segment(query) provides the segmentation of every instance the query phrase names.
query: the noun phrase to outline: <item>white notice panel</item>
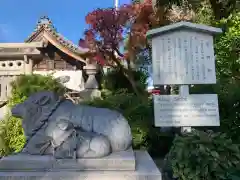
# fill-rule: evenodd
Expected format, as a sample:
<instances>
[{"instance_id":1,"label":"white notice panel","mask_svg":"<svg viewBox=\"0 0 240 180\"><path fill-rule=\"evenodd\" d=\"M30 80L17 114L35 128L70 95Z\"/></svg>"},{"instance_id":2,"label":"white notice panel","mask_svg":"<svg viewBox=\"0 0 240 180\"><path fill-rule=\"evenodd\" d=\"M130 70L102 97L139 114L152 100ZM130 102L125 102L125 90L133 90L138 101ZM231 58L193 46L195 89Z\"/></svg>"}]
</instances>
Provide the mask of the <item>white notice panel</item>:
<instances>
[{"instance_id":1,"label":"white notice panel","mask_svg":"<svg viewBox=\"0 0 240 180\"><path fill-rule=\"evenodd\" d=\"M154 105L155 127L167 127L198 126L220 126L219 114L218 103L218 99L216 94L192 94L194 95L189 95L185 97L178 95L154 95Z\"/></svg>"},{"instance_id":2,"label":"white notice panel","mask_svg":"<svg viewBox=\"0 0 240 180\"><path fill-rule=\"evenodd\" d=\"M212 35L196 32L188 31L181 31L173 32L161 35L152 39L153 77L153 81L155 85L176 84L215 84L216 82L215 63L213 43L213 39Z\"/></svg>"}]
</instances>

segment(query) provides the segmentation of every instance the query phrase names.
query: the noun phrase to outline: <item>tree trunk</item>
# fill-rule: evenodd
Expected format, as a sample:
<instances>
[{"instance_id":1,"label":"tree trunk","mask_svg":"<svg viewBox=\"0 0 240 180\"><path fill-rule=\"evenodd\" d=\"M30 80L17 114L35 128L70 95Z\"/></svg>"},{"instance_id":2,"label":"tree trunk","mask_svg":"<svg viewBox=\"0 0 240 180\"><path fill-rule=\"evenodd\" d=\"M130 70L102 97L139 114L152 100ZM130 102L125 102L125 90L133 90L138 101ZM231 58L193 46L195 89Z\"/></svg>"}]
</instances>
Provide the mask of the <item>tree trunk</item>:
<instances>
[{"instance_id":1,"label":"tree trunk","mask_svg":"<svg viewBox=\"0 0 240 180\"><path fill-rule=\"evenodd\" d=\"M119 66L120 70L122 73L127 79L131 85L135 94L139 97L141 96L141 93L138 88L134 78L134 74L133 74L131 69L125 69L123 66Z\"/></svg>"},{"instance_id":2,"label":"tree trunk","mask_svg":"<svg viewBox=\"0 0 240 180\"><path fill-rule=\"evenodd\" d=\"M226 0L222 1L218 0L209 0L213 11L215 16L215 20L219 20L223 18L227 18L234 10L234 8L235 10L238 3L237 0Z\"/></svg>"},{"instance_id":3,"label":"tree trunk","mask_svg":"<svg viewBox=\"0 0 240 180\"><path fill-rule=\"evenodd\" d=\"M135 94L139 97L141 96L141 94L139 90L135 81L133 72L131 66L130 61L127 61L128 65L128 69L127 69L120 63L119 62L115 57L115 55L114 57L112 53L112 57L114 58L112 58L117 65L117 69L118 67L121 73L122 71L122 73L127 79L131 85Z\"/></svg>"},{"instance_id":4,"label":"tree trunk","mask_svg":"<svg viewBox=\"0 0 240 180\"><path fill-rule=\"evenodd\" d=\"M126 72L123 72L123 73L130 83L132 87L135 94L139 97L141 96L141 94L138 88L133 75L132 70L123 70Z\"/></svg>"}]
</instances>

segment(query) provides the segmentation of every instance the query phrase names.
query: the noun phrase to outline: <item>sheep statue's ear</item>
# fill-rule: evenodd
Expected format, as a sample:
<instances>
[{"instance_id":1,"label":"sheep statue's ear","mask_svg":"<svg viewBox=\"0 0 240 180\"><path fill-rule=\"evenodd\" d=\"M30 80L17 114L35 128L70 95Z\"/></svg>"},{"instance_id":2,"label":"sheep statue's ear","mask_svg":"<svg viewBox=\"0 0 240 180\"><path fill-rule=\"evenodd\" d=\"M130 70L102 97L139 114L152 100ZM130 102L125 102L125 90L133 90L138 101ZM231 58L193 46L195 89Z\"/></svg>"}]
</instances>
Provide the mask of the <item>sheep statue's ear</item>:
<instances>
[{"instance_id":1,"label":"sheep statue's ear","mask_svg":"<svg viewBox=\"0 0 240 180\"><path fill-rule=\"evenodd\" d=\"M44 96L40 98L37 103L42 106L43 106L49 103L50 101L50 97L48 96Z\"/></svg>"}]
</instances>

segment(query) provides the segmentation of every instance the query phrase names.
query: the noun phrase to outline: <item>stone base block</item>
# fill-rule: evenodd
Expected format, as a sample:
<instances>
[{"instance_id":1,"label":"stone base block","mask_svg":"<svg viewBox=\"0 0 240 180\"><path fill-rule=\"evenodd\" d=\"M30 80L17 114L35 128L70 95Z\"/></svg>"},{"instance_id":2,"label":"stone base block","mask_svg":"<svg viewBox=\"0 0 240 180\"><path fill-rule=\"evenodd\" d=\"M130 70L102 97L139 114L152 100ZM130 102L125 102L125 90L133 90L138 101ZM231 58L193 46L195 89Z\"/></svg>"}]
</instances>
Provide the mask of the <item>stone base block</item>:
<instances>
[{"instance_id":1,"label":"stone base block","mask_svg":"<svg viewBox=\"0 0 240 180\"><path fill-rule=\"evenodd\" d=\"M42 171L34 172L0 172L0 180L55 180L60 180L58 179L67 180L162 180L162 178L161 174L159 170L150 156L146 151L137 151L135 152L136 160L136 170L134 171L82 171L78 172L74 171L75 172L60 170L62 171L46 172L40 172Z\"/></svg>"},{"instance_id":2,"label":"stone base block","mask_svg":"<svg viewBox=\"0 0 240 180\"><path fill-rule=\"evenodd\" d=\"M96 159L76 159L78 160L70 159L55 159L51 156L41 156L27 155L21 154L5 157L0 160L0 171L38 171L47 171L51 170L52 171L65 170L69 171L90 170L135 170L135 157L134 152L131 147L129 150L120 152L113 153L107 157Z\"/></svg>"},{"instance_id":3,"label":"stone base block","mask_svg":"<svg viewBox=\"0 0 240 180\"><path fill-rule=\"evenodd\" d=\"M80 97L84 100L91 100L95 98L100 98L101 96L101 91L97 89L86 89L84 90L80 92L79 91Z\"/></svg>"}]
</instances>

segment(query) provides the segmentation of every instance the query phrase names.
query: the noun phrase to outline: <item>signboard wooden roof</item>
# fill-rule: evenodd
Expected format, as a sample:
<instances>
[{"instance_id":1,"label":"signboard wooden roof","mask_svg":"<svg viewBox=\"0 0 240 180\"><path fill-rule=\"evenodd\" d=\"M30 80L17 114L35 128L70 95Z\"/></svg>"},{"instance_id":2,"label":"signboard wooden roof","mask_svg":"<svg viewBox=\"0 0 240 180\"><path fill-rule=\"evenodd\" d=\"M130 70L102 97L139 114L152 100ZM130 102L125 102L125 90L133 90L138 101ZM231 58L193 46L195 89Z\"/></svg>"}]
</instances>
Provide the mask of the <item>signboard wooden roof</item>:
<instances>
[{"instance_id":1,"label":"signboard wooden roof","mask_svg":"<svg viewBox=\"0 0 240 180\"><path fill-rule=\"evenodd\" d=\"M222 33L222 29L209 26L205 25L192 23L190 22L185 22L184 21L177 23L173 24L158 28L154 29L151 30L147 32L147 37L149 38L153 38L154 36L158 36L162 34L178 30L183 29L191 30L197 32L202 32L210 34L215 34Z\"/></svg>"}]
</instances>

